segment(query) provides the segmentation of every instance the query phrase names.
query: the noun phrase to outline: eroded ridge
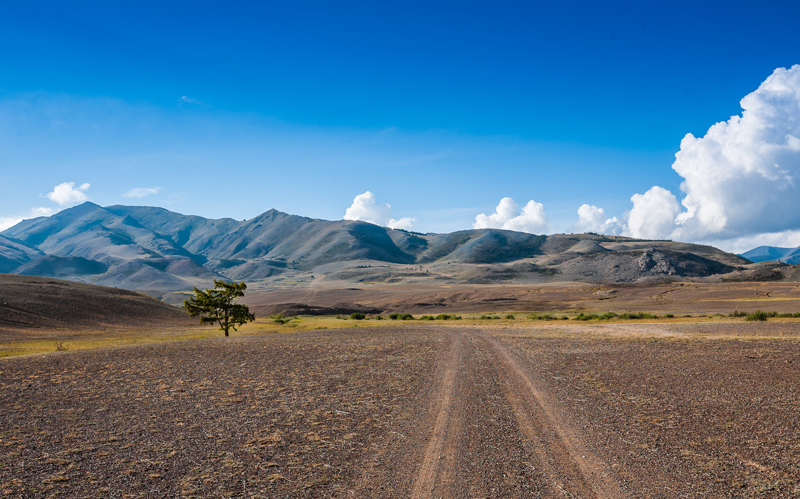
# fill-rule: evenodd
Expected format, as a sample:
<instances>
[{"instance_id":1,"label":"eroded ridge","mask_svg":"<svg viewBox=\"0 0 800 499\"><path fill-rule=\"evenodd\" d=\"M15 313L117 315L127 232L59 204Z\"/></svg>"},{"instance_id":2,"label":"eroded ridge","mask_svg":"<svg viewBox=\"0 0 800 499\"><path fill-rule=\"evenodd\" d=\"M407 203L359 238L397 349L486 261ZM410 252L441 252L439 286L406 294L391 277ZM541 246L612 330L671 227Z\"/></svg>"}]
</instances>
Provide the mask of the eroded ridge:
<instances>
[{"instance_id":1,"label":"eroded ridge","mask_svg":"<svg viewBox=\"0 0 800 499\"><path fill-rule=\"evenodd\" d=\"M451 345L444 364L440 368L435 381L438 391L431 399L437 401L435 411L435 420L418 469L413 482L410 499L431 499L436 488L449 488L456 458L458 437L460 432L462 414L458 414L454 402L458 372L463 360L464 339L462 334L454 333L450 335ZM443 495L441 489L438 495Z\"/></svg>"},{"instance_id":2,"label":"eroded ridge","mask_svg":"<svg viewBox=\"0 0 800 499\"><path fill-rule=\"evenodd\" d=\"M615 499L624 497L605 463L592 453L584 446L576 433L563 422L549 398L537 385L526 370L522 367L506 344L488 333L479 333L478 338L497 355L497 366L504 371L508 382L505 388L505 395L513 409L518 423L551 480L550 487L556 496L604 499Z\"/></svg>"}]
</instances>

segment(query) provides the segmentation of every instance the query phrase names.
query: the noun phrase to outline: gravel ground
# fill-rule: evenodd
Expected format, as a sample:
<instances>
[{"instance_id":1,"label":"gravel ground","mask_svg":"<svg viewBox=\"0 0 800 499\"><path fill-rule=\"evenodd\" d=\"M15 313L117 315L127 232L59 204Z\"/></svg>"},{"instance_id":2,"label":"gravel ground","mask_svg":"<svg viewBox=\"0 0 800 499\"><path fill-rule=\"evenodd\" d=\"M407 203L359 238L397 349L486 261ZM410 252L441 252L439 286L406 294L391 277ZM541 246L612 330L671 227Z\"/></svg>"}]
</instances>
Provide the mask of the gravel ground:
<instances>
[{"instance_id":1,"label":"gravel ground","mask_svg":"<svg viewBox=\"0 0 800 499\"><path fill-rule=\"evenodd\" d=\"M0 495L11 497L470 497L664 497L800 497L800 327L769 323L761 325L677 325L642 333L579 328L562 331L534 326L517 328L413 327L347 330L196 341L10 358L0 361Z\"/></svg>"}]
</instances>

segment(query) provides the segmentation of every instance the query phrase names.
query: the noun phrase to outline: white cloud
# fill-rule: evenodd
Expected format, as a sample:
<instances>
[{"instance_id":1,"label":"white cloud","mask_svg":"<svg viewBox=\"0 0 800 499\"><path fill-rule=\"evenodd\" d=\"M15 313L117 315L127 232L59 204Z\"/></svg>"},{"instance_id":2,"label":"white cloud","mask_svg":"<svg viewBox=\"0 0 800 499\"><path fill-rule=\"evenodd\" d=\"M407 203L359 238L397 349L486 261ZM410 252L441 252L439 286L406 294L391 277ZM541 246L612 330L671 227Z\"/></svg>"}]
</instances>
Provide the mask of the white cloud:
<instances>
[{"instance_id":1,"label":"white cloud","mask_svg":"<svg viewBox=\"0 0 800 499\"><path fill-rule=\"evenodd\" d=\"M157 194L162 189L159 187L155 187L151 188L133 188L121 195L126 198L142 198L151 195Z\"/></svg>"},{"instance_id":2,"label":"white cloud","mask_svg":"<svg viewBox=\"0 0 800 499\"><path fill-rule=\"evenodd\" d=\"M203 104L199 101L194 99L187 96L182 96L179 100L179 104L190 104L201 105Z\"/></svg>"},{"instance_id":3,"label":"white cloud","mask_svg":"<svg viewBox=\"0 0 800 499\"><path fill-rule=\"evenodd\" d=\"M800 230L788 230L774 233L766 233L739 237L721 240L712 240L704 241L708 244L729 252L740 254L760 246L772 246L794 248L800 246Z\"/></svg>"},{"instance_id":4,"label":"white cloud","mask_svg":"<svg viewBox=\"0 0 800 499\"><path fill-rule=\"evenodd\" d=\"M582 204L577 211L579 219L578 222L571 227L569 231L575 233L579 233L594 232L604 234L619 234L621 231L620 222L616 217L608 218L606 216L605 210L596 206L587 204Z\"/></svg>"},{"instance_id":5,"label":"white cloud","mask_svg":"<svg viewBox=\"0 0 800 499\"><path fill-rule=\"evenodd\" d=\"M477 215L472 227L476 229L487 228L496 228L538 234L549 231L551 227L549 220L544 211L543 204L531 200L521 209L511 197L504 197L499 203L494 213L487 215L483 213Z\"/></svg>"},{"instance_id":6,"label":"white cloud","mask_svg":"<svg viewBox=\"0 0 800 499\"><path fill-rule=\"evenodd\" d=\"M23 220L23 218L7 217L0 217L0 232L12 227Z\"/></svg>"},{"instance_id":7,"label":"white cloud","mask_svg":"<svg viewBox=\"0 0 800 499\"><path fill-rule=\"evenodd\" d=\"M631 198L633 207L628 216L627 223L627 235L638 238L651 239L668 239L675 227L675 220L680 212L680 206L674 194L662 187L654 186L644 194L634 194Z\"/></svg>"},{"instance_id":8,"label":"white cloud","mask_svg":"<svg viewBox=\"0 0 800 499\"><path fill-rule=\"evenodd\" d=\"M64 182L54 187L54 190L46 195L46 197L62 206L84 202L89 199L85 192L90 188L90 183L85 183L76 188L75 187L75 182Z\"/></svg>"},{"instance_id":9,"label":"white cloud","mask_svg":"<svg viewBox=\"0 0 800 499\"><path fill-rule=\"evenodd\" d=\"M683 211L677 210L675 197L660 187L651 189L646 194L633 196L634 207L628 220L628 233L638 237L668 237L673 239L703 241L747 240L750 236L777 234L800 229L800 79L800 64L789 69L778 68L754 91L741 100L742 114L712 125L703 137L698 138L691 134L685 135L672 167L684 180L681 184Z\"/></svg>"},{"instance_id":10,"label":"white cloud","mask_svg":"<svg viewBox=\"0 0 800 499\"><path fill-rule=\"evenodd\" d=\"M344 220L356 220L363 221L395 229L411 230L416 218L406 217L398 219L392 218L391 207L389 204L376 205L376 199L374 194L367 190L366 192L355 197L351 206L345 211Z\"/></svg>"}]
</instances>

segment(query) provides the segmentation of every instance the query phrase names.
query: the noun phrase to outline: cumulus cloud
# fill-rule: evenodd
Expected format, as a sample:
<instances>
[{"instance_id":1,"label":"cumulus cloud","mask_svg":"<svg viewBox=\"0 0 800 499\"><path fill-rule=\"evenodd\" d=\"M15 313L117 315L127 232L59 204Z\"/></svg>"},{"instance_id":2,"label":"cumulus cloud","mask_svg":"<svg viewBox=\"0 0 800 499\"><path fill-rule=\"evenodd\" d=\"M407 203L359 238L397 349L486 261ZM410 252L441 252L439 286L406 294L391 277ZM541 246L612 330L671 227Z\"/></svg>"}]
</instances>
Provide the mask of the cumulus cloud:
<instances>
[{"instance_id":1,"label":"cumulus cloud","mask_svg":"<svg viewBox=\"0 0 800 499\"><path fill-rule=\"evenodd\" d=\"M369 191L355 197L351 206L345 211L344 220L356 220L363 221L395 229L411 230L416 218L406 217L398 219L392 218L391 207L389 204L377 204L375 195Z\"/></svg>"},{"instance_id":2,"label":"cumulus cloud","mask_svg":"<svg viewBox=\"0 0 800 499\"><path fill-rule=\"evenodd\" d=\"M142 198L151 195L157 194L162 189L159 187L154 187L150 188L133 188L121 195L126 198Z\"/></svg>"},{"instance_id":3,"label":"cumulus cloud","mask_svg":"<svg viewBox=\"0 0 800 499\"><path fill-rule=\"evenodd\" d=\"M724 240L760 234L777 233L800 228L800 192L797 187L800 176L800 64L787 69L778 67L755 91L741 99L742 114L712 125L703 137L698 138L691 134L685 135L672 167L684 179L680 188L685 195L681 201L684 211L676 210L677 200L663 188L652 188L646 194L633 196L634 207L628 220L628 234L639 237L666 237L683 240Z\"/></svg>"},{"instance_id":4,"label":"cumulus cloud","mask_svg":"<svg viewBox=\"0 0 800 499\"><path fill-rule=\"evenodd\" d=\"M627 224L628 234L634 237L648 239L657 239L667 237L675 227L675 220L680 212L680 206L674 194L662 187L654 186L644 194L634 194L631 198L633 205L628 217Z\"/></svg>"},{"instance_id":5,"label":"cumulus cloud","mask_svg":"<svg viewBox=\"0 0 800 499\"><path fill-rule=\"evenodd\" d=\"M84 202L89 199L85 192L90 188L90 183L85 183L76 188L75 186L75 182L64 182L54 187L54 190L46 195L46 197L62 206Z\"/></svg>"},{"instance_id":6,"label":"cumulus cloud","mask_svg":"<svg viewBox=\"0 0 800 499\"><path fill-rule=\"evenodd\" d=\"M487 215L483 213L477 215L472 227L476 229L489 228L494 228L539 234L548 231L551 227L549 220L544 211L543 204L531 200L521 209L511 197L504 197L499 203L494 213Z\"/></svg>"},{"instance_id":7,"label":"cumulus cloud","mask_svg":"<svg viewBox=\"0 0 800 499\"><path fill-rule=\"evenodd\" d=\"M615 217L607 218L605 210L596 206L587 204L584 204L579 207L578 212L579 221L571 227L570 232L579 233L593 232L605 234L618 234L621 229L619 220Z\"/></svg>"}]
</instances>

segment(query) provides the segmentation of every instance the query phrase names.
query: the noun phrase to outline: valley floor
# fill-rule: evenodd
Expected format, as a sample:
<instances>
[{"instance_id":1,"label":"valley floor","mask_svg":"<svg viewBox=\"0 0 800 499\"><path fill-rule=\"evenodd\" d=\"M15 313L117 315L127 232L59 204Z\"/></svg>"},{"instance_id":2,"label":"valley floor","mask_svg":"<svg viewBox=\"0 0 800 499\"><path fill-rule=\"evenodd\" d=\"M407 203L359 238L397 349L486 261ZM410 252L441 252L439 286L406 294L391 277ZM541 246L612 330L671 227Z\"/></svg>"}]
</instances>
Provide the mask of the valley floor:
<instances>
[{"instance_id":1,"label":"valley floor","mask_svg":"<svg viewBox=\"0 0 800 499\"><path fill-rule=\"evenodd\" d=\"M0 494L9 497L390 497L405 498L544 497L553 498L800 497L800 322L582 325L579 324L476 326L445 325L342 329L289 334L188 341L7 358L0 361Z\"/></svg>"}]
</instances>

